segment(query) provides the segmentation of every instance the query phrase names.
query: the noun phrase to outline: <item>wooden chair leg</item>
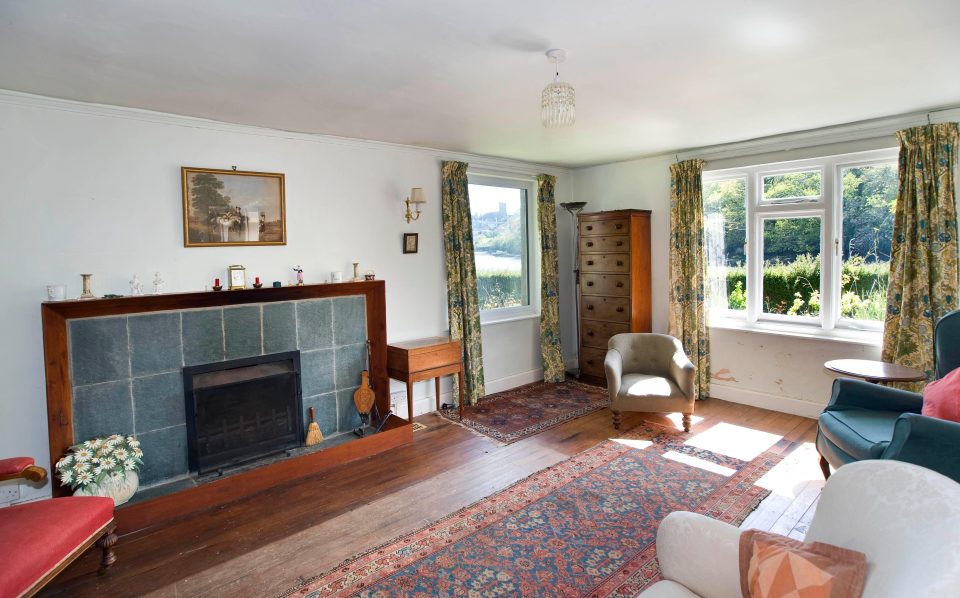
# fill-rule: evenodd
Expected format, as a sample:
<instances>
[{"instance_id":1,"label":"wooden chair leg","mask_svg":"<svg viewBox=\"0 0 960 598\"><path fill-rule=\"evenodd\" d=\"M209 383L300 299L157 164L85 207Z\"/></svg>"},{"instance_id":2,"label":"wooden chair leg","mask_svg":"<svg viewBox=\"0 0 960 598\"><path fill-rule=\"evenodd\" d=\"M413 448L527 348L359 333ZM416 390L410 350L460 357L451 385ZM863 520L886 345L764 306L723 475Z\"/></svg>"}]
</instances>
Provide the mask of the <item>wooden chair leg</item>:
<instances>
[{"instance_id":1,"label":"wooden chair leg","mask_svg":"<svg viewBox=\"0 0 960 598\"><path fill-rule=\"evenodd\" d=\"M830 466L827 460L821 454L820 457L819 464L825 480L829 479L831 474L830 470Z\"/></svg>"},{"instance_id":2,"label":"wooden chair leg","mask_svg":"<svg viewBox=\"0 0 960 598\"><path fill-rule=\"evenodd\" d=\"M98 570L98 575L102 575L106 573L110 566L116 562L117 558L113 550L113 546L117 543L118 539L117 535L115 534L116 524L111 524L107 529L102 537L96 541L96 546L102 550L102 556L100 566Z\"/></svg>"},{"instance_id":3,"label":"wooden chair leg","mask_svg":"<svg viewBox=\"0 0 960 598\"><path fill-rule=\"evenodd\" d=\"M613 425L616 430L620 430L621 424L621 412L617 411L612 411Z\"/></svg>"},{"instance_id":4,"label":"wooden chair leg","mask_svg":"<svg viewBox=\"0 0 960 598\"><path fill-rule=\"evenodd\" d=\"M691 419L692 413L682 413L682 422L683 428L685 432L690 432L691 423Z\"/></svg>"}]
</instances>

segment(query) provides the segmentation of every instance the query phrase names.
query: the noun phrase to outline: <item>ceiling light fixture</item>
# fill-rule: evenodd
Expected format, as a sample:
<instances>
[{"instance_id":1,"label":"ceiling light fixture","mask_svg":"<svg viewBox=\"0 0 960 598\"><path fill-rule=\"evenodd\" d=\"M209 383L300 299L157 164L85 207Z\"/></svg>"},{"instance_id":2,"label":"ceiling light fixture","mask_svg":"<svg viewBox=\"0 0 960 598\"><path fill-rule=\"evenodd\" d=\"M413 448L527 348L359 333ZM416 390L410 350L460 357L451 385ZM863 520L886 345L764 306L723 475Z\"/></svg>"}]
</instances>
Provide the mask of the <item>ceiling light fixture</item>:
<instances>
[{"instance_id":1,"label":"ceiling light fixture","mask_svg":"<svg viewBox=\"0 0 960 598\"><path fill-rule=\"evenodd\" d=\"M543 89L541 101L541 120L544 127L555 128L570 126L575 123L575 90L570 84L560 81L558 66L556 66L554 81ZM562 49L551 49L546 51L546 55L549 62L556 65L566 60L566 51Z\"/></svg>"}]
</instances>

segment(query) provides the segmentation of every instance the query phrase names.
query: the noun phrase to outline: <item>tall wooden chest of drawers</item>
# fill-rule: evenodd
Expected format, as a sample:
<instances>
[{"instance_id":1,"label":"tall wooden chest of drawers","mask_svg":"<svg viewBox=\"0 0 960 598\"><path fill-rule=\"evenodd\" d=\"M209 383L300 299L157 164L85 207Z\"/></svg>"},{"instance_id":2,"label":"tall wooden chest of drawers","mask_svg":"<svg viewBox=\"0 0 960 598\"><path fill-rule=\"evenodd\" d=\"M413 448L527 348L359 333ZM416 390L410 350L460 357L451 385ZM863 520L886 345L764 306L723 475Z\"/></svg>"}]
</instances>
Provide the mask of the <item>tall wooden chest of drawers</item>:
<instances>
[{"instance_id":1,"label":"tall wooden chest of drawers","mask_svg":"<svg viewBox=\"0 0 960 598\"><path fill-rule=\"evenodd\" d=\"M650 210L617 210L597 213L581 213L578 218L579 236L579 262L580 342L579 353L581 378L586 382L605 385L604 360L609 338L615 334L626 332L651 332Z\"/></svg>"}]
</instances>

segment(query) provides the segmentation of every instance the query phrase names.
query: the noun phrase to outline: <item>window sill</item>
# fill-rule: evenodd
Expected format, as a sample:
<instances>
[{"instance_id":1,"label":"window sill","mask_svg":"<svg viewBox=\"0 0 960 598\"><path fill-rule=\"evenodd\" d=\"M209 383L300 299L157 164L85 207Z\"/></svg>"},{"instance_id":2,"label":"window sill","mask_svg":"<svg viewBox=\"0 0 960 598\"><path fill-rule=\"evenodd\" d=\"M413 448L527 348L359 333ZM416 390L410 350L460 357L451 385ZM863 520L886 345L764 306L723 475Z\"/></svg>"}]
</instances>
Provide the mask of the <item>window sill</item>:
<instances>
[{"instance_id":1,"label":"window sill","mask_svg":"<svg viewBox=\"0 0 960 598\"><path fill-rule=\"evenodd\" d=\"M496 325L514 322L531 319L539 319L540 313L533 310L526 310L503 314L495 314L486 315L481 311L481 327Z\"/></svg>"},{"instance_id":2,"label":"window sill","mask_svg":"<svg viewBox=\"0 0 960 598\"><path fill-rule=\"evenodd\" d=\"M730 330L816 340L821 340L862 345L878 346L882 345L882 331L876 330L860 330L849 328L835 328L831 330L825 330L817 326L765 321L755 323L733 318L711 317L709 325L710 329Z\"/></svg>"}]
</instances>

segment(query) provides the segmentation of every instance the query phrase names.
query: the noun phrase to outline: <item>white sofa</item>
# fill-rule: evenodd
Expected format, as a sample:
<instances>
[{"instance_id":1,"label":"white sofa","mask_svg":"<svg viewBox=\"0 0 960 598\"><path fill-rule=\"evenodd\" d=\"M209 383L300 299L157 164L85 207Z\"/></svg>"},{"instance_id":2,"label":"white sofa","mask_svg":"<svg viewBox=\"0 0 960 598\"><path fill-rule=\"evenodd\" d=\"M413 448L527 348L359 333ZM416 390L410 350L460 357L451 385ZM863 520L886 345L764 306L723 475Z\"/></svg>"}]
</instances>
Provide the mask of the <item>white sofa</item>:
<instances>
[{"instance_id":1,"label":"white sofa","mask_svg":"<svg viewBox=\"0 0 960 598\"><path fill-rule=\"evenodd\" d=\"M867 554L868 573L863 598L960 597L960 484L942 475L922 467L897 461L866 460L845 465L831 476L823 491L806 539L853 549ZM741 598L738 559L740 529L704 516L687 512L673 512L665 518L658 529L657 554L664 579L641 593L643 598L684 597Z\"/></svg>"}]
</instances>

